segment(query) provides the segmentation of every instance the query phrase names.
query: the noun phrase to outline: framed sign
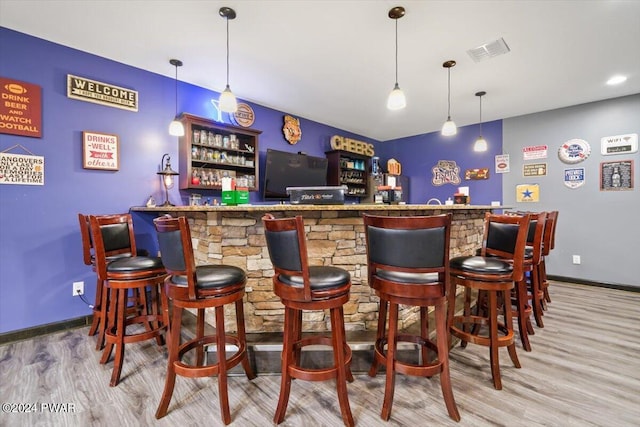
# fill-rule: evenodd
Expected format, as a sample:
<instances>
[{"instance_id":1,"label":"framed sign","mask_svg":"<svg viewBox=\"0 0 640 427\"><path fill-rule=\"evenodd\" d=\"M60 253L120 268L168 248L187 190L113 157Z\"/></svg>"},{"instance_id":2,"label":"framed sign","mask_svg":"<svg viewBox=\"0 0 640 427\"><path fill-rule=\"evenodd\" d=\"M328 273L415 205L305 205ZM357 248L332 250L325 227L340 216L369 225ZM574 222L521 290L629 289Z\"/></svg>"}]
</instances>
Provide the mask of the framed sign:
<instances>
[{"instance_id":1,"label":"framed sign","mask_svg":"<svg viewBox=\"0 0 640 427\"><path fill-rule=\"evenodd\" d=\"M0 99L3 101L0 104L0 133L31 137L42 138L42 90L40 86L35 84L20 81L3 77L0 77Z\"/></svg>"},{"instance_id":2,"label":"framed sign","mask_svg":"<svg viewBox=\"0 0 640 427\"><path fill-rule=\"evenodd\" d=\"M633 186L634 169L633 160L623 160L625 161L607 162L600 162L600 191L609 191L632 190Z\"/></svg>"},{"instance_id":3,"label":"framed sign","mask_svg":"<svg viewBox=\"0 0 640 427\"><path fill-rule=\"evenodd\" d=\"M638 133L630 134L611 136L601 138L601 155L611 155L630 154L638 151Z\"/></svg>"},{"instance_id":4,"label":"framed sign","mask_svg":"<svg viewBox=\"0 0 640 427\"><path fill-rule=\"evenodd\" d=\"M83 168L87 169L110 170L116 171L119 170L119 141L117 135L83 131Z\"/></svg>"},{"instance_id":5,"label":"framed sign","mask_svg":"<svg viewBox=\"0 0 640 427\"><path fill-rule=\"evenodd\" d=\"M533 164L523 164L523 177L538 176L547 176L547 163L537 163Z\"/></svg>"}]
</instances>

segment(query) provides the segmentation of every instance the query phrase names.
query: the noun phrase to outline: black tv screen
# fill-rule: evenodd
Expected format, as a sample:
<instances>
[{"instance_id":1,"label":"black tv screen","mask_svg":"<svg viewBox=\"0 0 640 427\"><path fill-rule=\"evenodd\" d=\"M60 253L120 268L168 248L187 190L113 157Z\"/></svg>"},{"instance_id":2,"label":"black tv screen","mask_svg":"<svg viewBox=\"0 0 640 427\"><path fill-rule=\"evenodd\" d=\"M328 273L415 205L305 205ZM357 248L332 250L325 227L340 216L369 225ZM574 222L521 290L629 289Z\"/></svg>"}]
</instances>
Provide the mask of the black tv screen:
<instances>
[{"instance_id":1,"label":"black tv screen","mask_svg":"<svg viewBox=\"0 0 640 427\"><path fill-rule=\"evenodd\" d=\"M290 198L286 191L286 187L301 187L326 186L328 161L326 158L315 157L303 154L279 151L271 149L267 149L266 156L263 195L265 199L277 199L282 200Z\"/></svg>"}]
</instances>

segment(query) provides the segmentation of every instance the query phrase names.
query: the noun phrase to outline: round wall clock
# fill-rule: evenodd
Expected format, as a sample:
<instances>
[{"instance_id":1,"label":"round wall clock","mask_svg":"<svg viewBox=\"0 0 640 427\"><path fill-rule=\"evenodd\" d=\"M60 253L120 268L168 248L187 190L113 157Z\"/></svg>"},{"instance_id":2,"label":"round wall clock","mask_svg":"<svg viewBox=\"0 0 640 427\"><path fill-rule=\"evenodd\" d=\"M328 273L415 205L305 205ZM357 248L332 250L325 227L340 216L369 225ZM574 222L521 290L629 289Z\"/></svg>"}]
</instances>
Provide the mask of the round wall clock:
<instances>
[{"instance_id":1,"label":"round wall clock","mask_svg":"<svg viewBox=\"0 0 640 427\"><path fill-rule=\"evenodd\" d=\"M586 141L581 139L572 139L567 141L559 148L558 152L558 156L561 161L568 164L573 164L581 162L587 159L591 152L590 144Z\"/></svg>"}]
</instances>

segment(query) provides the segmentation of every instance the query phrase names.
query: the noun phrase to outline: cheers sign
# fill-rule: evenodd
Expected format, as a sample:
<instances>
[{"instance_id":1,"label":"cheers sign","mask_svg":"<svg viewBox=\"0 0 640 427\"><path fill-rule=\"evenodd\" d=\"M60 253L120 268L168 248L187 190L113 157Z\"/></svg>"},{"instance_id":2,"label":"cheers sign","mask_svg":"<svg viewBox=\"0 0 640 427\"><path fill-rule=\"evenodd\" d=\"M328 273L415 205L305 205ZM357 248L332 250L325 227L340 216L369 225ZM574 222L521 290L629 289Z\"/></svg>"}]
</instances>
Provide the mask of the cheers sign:
<instances>
[{"instance_id":1,"label":"cheers sign","mask_svg":"<svg viewBox=\"0 0 640 427\"><path fill-rule=\"evenodd\" d=\"M331 137L331 148L335 150L339 150L346 151L367 156L372 156L375 154L373 145L368 143L340 136L335 135Z\"/></svg>"}]
</instances>

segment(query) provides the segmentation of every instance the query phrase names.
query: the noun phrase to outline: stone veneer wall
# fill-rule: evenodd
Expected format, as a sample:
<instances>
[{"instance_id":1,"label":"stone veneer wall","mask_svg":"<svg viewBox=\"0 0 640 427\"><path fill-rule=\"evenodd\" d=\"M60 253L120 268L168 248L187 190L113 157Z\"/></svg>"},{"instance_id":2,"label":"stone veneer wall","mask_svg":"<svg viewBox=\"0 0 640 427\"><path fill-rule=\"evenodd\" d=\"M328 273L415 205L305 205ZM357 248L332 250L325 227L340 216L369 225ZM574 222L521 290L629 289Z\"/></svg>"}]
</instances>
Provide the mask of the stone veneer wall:
<instances>
[{"instance_id":1,"label":"stone veneer wall","mask_svg":"<svg viewBox=\"0 0 640 427\"><path fill-rule=\"evenodd\" d=\"M244 307L247 332L282 332L284 313L283 306L272 290L272 279L273 271L265 241L261 219L265 212L180 211L189 219L197 264L214 264L221 263L238 266L247 272L248 278ZM376 330L379 299L367 284L367 266L364 227L361 217L363 211L296 211L280 212L276 210L272 213L277 217L303 215L307 237L309 260L312 265L333 265L346 269L353 276L350 300L344 308L346 330ZM472 254L481 246L484 210L454 210L451 238L451 256ZM328 312L315 311L303 313L303 331L325 331L329 329L330 323ZM417 321L419 314L415 308L401 307L399 327L404 327ZM236 331L233 306L228 306L226 328L230 331ZM434 215L442 211L415 211L389 212L395 215ZM214 324L213 313L207 313L207 323ZM370 212L376 215L385 215L383 211Z\"/></svg>"}]
</instances>

